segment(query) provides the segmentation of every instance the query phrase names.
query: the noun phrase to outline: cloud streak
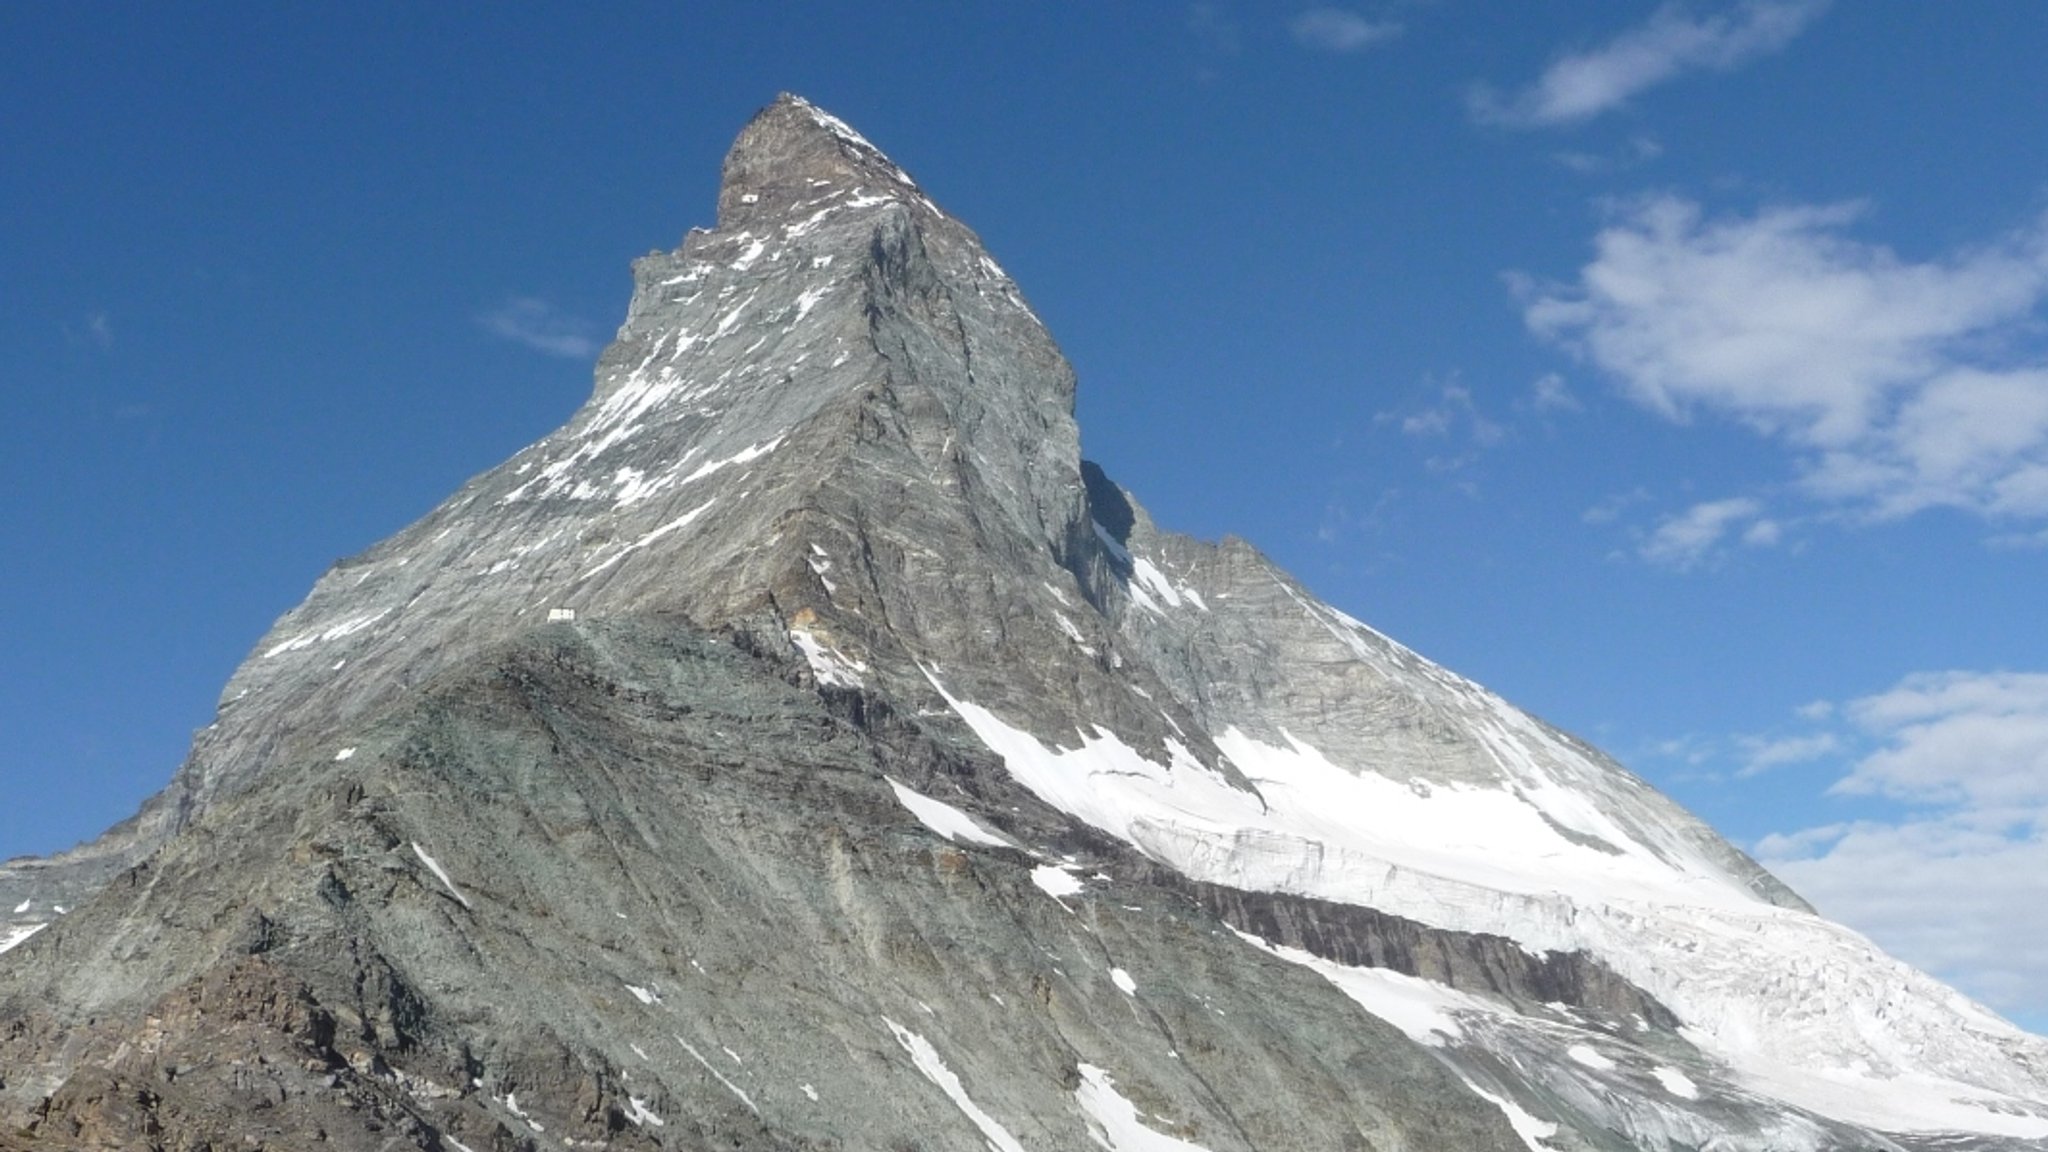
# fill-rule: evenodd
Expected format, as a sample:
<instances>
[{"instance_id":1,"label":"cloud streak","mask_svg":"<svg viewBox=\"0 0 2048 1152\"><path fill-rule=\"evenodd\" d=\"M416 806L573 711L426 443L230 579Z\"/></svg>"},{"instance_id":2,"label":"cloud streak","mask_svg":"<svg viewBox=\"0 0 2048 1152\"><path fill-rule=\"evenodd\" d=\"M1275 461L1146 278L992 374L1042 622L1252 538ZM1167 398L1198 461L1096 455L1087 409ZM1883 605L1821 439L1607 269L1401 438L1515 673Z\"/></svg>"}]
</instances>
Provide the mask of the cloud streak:
<instances>
[{"instance_id":1,"label":"cloud streak","mask_svg":"<svg viewBox=\"0 0 2048 1152\"><path fill-rule=\"evenodd\" d=\"M1507 427L1491 419L1479 408L1470 389L1460 383L1453 382L1438 386L1436 399L1424 407L1403 411L1382 411L1375 415L1375 424L1396 427L1404 437L1445 450L1430 453L1425 460L1426 468L1435 473L1457 472L1474 463L1482 453L1505 442L1511 433Z\"/></svg>"},{"instance_id":2,"label":"cloud streak","mask_svg":"<svg viewBox=\"0 0 2048 1152\"><path fill-rule=\"evenodd\" d=\"M1842 739L1831 731L1806 735L1773 739L1750 737L1739 740L1746 762L1737 774L1740 778L1754 776L1782 766L1811 762L1841 751Z\"/></svg>"},{"instance_id":3,"label":"cloud streak","mask_svg":"<svg viewBox=\"0 0 2048 1152\"><path fill-rule=\"evenodd\" d=\"M587 322L565 315L543 299L530 297L516 297L477 317L479 324L494 335L550 355L572 359L587 359L595 355L599 346Z\"/></svg>"},{"instance_id":4,"label":"cloud streak","mask_svg":"<svg viewBox=\"0 0 2048 1152\"><path fill-rule=\"evenodd\" d=\"M1583 405L1572 392L1563 377L1555 373L1548 373L1536 380L1532 386L1529 405L1539 412L1559 411L1572 412L1583 412Z\"/></svg>"},{"instance_id":5,"label":"cloud streak","mask_svg":"<svg viewBox=\"0 0 2048 1152\"><path fill-rule=\"evenodd\" d=\"M1618 107L1641 92L1692 72L1729 70L1781 50L1827 8L1829 0L1747 0L1724 13L1694 17L1676 3L1660 6L1645 23L1592 50L1557 58L1530 87L1506 99L1486 88L1477 89L1470 98L1470 112L1481 121L1520 127L1550 127L1584 122Z\"/></svg>"},{"instance_id":6,"label":"cloud streak","mask_svg":"<svg viewBox=\"0 0 2048 1152\"><path fill-rule=\"evenodd\" d=\"M1777 544L1783 532L1779 523L1764 516L1763 504L1752 498L1738 497L1698 503L1681 513L1666 518L1639 543L1638 554L1646 562L1680 571L1692 571L1718 555L1726 542L1737 539L1747 546L1762 547Z\"/></svg>"},{"instance_id":7,"label":"cloud streak","mask_svg":"<svg viewBox=\"0 0 2048 1152\"><path fill-rule=\"evenodd\" d=\"M1932 507L1953 507L1998 520L2048 519L2048 348L2042 347L2037 320L2048 291L2048 219L1992 244L1917 262L1848 235L1867 210L1859 204L1769 207L1751 216L1710 219L1690 200L1661 195L1625 208L1595 239L1595 256L1570 285L1521 286L1528 329L1607 372L1633 402L1678 423L1703 412L1732 419L1791 450L1803 495L1871 520L1896 519Z\"/></svg>"},{"instance_id":8,"label":"cloud streak","mask_svg":"<svg viewBox=\"0 0 2048 1152\"><path fill-rule=\"evenodd\" d=\"M1289 31L1297 42L1306 47L1332 53L1345 54L1358 52L1400 36L1404 26L1396 22L1371 20L1348 10L1331 7L1319 7L1305 10L1289 22Z\"/></svg>"}]
</instances>

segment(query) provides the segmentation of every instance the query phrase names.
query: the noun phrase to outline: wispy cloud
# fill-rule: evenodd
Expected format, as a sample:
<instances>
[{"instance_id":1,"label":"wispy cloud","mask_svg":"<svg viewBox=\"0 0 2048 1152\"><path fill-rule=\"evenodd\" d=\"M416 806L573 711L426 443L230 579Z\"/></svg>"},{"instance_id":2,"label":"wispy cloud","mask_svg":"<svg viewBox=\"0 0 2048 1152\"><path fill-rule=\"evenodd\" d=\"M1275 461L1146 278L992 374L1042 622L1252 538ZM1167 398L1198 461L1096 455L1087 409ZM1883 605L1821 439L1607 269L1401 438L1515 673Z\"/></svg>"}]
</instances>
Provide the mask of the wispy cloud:
<instances>
[{"instance_id":1,"label":"wispy cloud","mask_svg":"<svg viewBox=\"0 0 2048 1152\"><path fill-rule=\"evenodd\" d=\"M1777 767L1811 762L1839 752L1843 746L1843 740L1832 731L1788 737L1743 737L1738 740L1745 762L1736 775L1746 777L1758 775Z\"/></svg>"},{"instance_id":2,"label":"wispy cloud","mask_svg":"<svg viewBox=\"0 0 2048 1152\"><path fill-rule=\"evenodd\" d=\"M1611 375L1629 399L1680 423L1701 412L1727 416L1792 451L1801 494L1869 520L1899 517L1943 505L2010 522L2048 519L2048 348L2042 345L2038 315L2048 296L2048 219L1989 245L1918 263L1848 235L1867 211L1860 205L1774 207L1747 217L1710 219L1692 202L1666 195L1631 205L1597 236L1594 257L1571 286L1522 286L1527 326L1540 337L1567 348Z\"/></svg>"},{"instance_id":3,"label":"wispy cloud","mask_svg":"<svg viewBox=\"0 0 2048 1152\"><path fill-rule=\"evenodd\" d=\"M1432 400L1423 406L1411 409L1382 411L1376 414L1375 423L1395 427L1405 436L1423 442L1441 442L1442 451L1432 451L1425 462L1432 472L1450 472L1459 470L1474 462L1481 452L1503 443L1509 435L1509 428L1487 416L1477 404L1471 391L1452 376L1452 382L1439 385Z\"/></svg>"},{"instance_id":4,"label":"wispy cloud","mask_svg":"<svg viewBox=\"0 0 2048 1152\"><path fill-rule=\"evenodd\" d=\"M1647 488L1639 486L1626 492L1609 495L1596 504L1581 513L1581 521L1588 524L1606 524L1616 522L1628 508L1651 501L1655 497Z\"/></svg>"},{"instance_id":5,"label":"wispy cloud","mask_svg":"<svg viewBox=\"0 0 2048 1152\"><path fill-rule=\"evenodd\" d=\"M1748 0L1713 15L1696 15L1678 3L1659 6L1646 23L1625 32L1601 47L1557 58L1531 87L1507 98L1485 87L1472 92L1469 109L1481 121L1518 126L1557 126L1585 121L1619 106L1641 92L1691 72L1728 70L1782 49L1827 8L1829 0Z\"/></svg>"},{"instance_id":6,"label":"wispy cloud","mask_svg":"<svg viewBox=\"0 0 2048 1152\"><path fill-rule=\"evenodd\" d=\"M1357 52L1398 37L1404 29L1399 22L1372 20L1346 9L1331 7L1318 7L1303 11L1290 21L1288 27L1295 40L1304 46L1321 51L1343 54Z\"/></svg>"},{"instance_id":7,"label":"wispy cloud","mask_svg":"<svg viewBox=\"0 0 2048 1152\"><path fill-rule=\"evenodd\" d=\"M1664 145L1653 136L1639 135L1630 139L1626 145L1611 153L1576 151L1567 150L1556 153L1552 157L1560 166L1583 175L1602 175L1634 168L1654 161L1664 153Z\"/></svg>"},{"instance_id":8,"label":"wispy cloud","mask_svg":"<svg viewBox=\"0 0 2048 1152\"><path fill-rule=\"evenodd\" d=\"M115 340L115 331L109 315L104 311L96 311L87 315L75 326L68 321L61 325L64 341L73 346L93 348L103 352L112 350Z\"/></svg>"},{"instance_id":9,"label":"wispy cloud","mask_svg":"<svg viewBox=\"0 0 2048 1152\"><path fill-rule=\"evenodd\" d=\"M2048 1010L2048 920L2038 913L2048 902L2048 673L1954 671L1911 675L1885 692L1852 702L1838 712L1848 722L1837 748L1856 738L1869 748L1831 788L1836 795L1886 798L1902 806L1896 818L1828 823L1767 837L1756 846L1760 859L1826 913L1860 929L1902 958L1955 981L1967 991L2007 1010ZM1811 706L1801 712L1819 721L1830 711ZM1818 743L1838 738L1826 732L1807 738Z\"/></svg>"},{"instance_id":10,"label":"wispy cloud","mask_svg":"<svg viewBox=\"0 0 2048 1152\"><path fill-rule=\"evenodd\" d=\"M586 359L594 356L599 347L588 322L564 314L543 299L530 297L516 297L478 316L479 323L492 334L554 356L576 359Z\"/></svg>"},{"instance_id":11,"label":"wispy cloud","mask_svg":"<svg viewBox=\"0 0 2048 1152\"><path fill-rule=\"evenodd\" d=\"M1583 410L1583 405L1573 393L1562 376L1556 373L1548 373L1538 378L1532 386L1528 406L1539 412L1577 412Z\"/></svg>"},{"instance_id":12,"label":"wispy cloud","mask_svg":"<svg viewBox=\"0 0 2048 1152\"><path fill-rule=\"evenodd\" d=\"M1698 503L1681 513L1666 518L1639 543L1638 554L1645 561L1679 571L1692 571L1717 556L1728 542L1737 540L1753 548L1777 544L1783 532L1777 521L1765 517L1762 503L1752 498L1738 497Z\"/></svg>"},{"instance_id":13,"label":"wispy cloud","mask_svg":"<svg viewBox=\"0 0 2048 1152\"><path fill-rule=\"evenodd\" d=\"M1200 2L1190 5L1188 12L1187 27L1199 46L1209 53L1218 56L1235 56L1242 50L1239 27L1223 4L1211 2Z\"/></svg>"}]
</instances>

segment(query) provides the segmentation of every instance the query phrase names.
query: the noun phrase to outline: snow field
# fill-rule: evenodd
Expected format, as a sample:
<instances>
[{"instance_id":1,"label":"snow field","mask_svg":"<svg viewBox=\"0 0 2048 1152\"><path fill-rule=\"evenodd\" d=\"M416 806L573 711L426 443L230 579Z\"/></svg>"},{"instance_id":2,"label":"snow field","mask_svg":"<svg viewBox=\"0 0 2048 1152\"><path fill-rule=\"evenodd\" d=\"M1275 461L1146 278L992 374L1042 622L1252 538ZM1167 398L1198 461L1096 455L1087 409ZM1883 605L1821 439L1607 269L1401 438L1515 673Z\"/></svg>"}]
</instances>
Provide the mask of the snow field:
<instances>
[{"instance_id":1,"label":"snow field","mask_svg":"<svg viewBox=\"0 0 2048 1152\"><path fill-rule=\"evenodd\" d=\"M1730 1066L1747 1087L1823 1115L1888 1131L1960 1130L2027 1138L2048 1137L2048 1092L2007 1049L2048 1048L1837 925L1756 899L1742 882L1674 842L1650 846L1631 836L1546 770L1542 760L1564 754L1531 720L1484 693L1482 738L1518 783L1512 789L1441 785L1422 791L1371 772L1350 772L1298 738L1268 745L1232 728L1212 739L1258 791L1240 790L1170 739L1156 761L1099 726L1075 748L1049 747L980 706L953 696L928 672L933 686L1020 782L1043 801L1198 879L1244 890L1285 892L1371 907L1441 928L1507 936L1531 951L1587 951L1668 1006L1686 1022L1686 1037Z\"/></svg>"}]
</instances>

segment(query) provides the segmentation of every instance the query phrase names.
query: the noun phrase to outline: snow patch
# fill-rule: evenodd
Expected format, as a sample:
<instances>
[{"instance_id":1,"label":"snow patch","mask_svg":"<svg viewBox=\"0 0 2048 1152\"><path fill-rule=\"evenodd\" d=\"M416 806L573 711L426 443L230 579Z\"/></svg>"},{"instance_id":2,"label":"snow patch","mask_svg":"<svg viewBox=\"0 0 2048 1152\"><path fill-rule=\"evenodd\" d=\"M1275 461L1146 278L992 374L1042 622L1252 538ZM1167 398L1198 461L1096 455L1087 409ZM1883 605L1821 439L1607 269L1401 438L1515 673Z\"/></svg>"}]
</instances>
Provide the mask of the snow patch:
<instances>
[{"instance_id":1,"label":"snow patch","mask_svg":"<svg viewBox=\"0 0 2048 1152\"><path fill-rule=\"evenodd\" d=\"M737 271L745 271L751 268L766 249L766 238L754 238L741 255L728 266ZM742 232L740 239L749 239L752 233Z\"/></svg>"},{"instance_id":2,"label":"snow patch","mask_svg":"<svg viewBox=\"0 0 2048 1152\"><path fill-rule=\"evenodd\" d=\"M665 1120L649 1109L645 1100L638 1097L629 1097L630 1108L625 1114L625 1118L637 1127L644 1127L650 1124L657 1127L665 1126Z\"/></svg>"},{"instance_id":3,"label":"snow patch","mask_svg":"<svg viewBox=\"0 0 2048 1152\"><path fill-rule=\"evenodd\" d=\"M1099 1146L1112 1152L1209 1152L1201 1146L1159 1132L1145 1125L1135 1104L1116 1090L1114 1081L1106 1071L1091 1064L1081 1063L1077 1067L1083 1083L1075 1090L1075 1098L1089 1121L1090 1136Z\"/></svg>"},{"instance_id":4,"label":"snow patch","mask_svg":"<svg viewBox=\"0 0 2048 1152\"><path fill-rule=\"evenodd\" d=\"M1616 1066L1615 1062L1588 1045L1581 1044L1572 1046L1567 1051L1567 1055L1577 1063L1599 1071L1613 1071Z\"/></svg>"},{"instance_id":5,"label":"snow patch","mask_svg":"<svg viewBox=\"0 0 2048 1152\"><path fill-rule=\"evenodd\" d=\"M1698 1089L1694 1082L1680 1070L1667 1066L1659 1066L1652 1069L1652 1074L1666 1091L1675 1096L1689 1100L1698 1099Z\"/></svg>"},{"instance_id":6,"label":"snow patch","mask_svg":"<svg viewBox=\"0 0 2048 1152\"><path fill-rule=\"evenodd\" d=\"M1327 960L1300 949L1272 944L1258 937L1232 929L1239 938L1279 958L1317 972L1367 1012L1392 1025L1415 1042L1437 1049L1466 1035L1456 1015L1460 1013L1496 1014L1502 1010L1498 1005L1438 983L1386 969L1348 966Z\"/></svg>"},{"instance_id":7,"label":"snow patch","mask_svg":"<svg viewBox=\"0 0 2048 1152\"><path fill-rule=\"evenodd\" d=\"M417 841L411 843L412 851L430 870L451 895L467 909L473 908L471 902L456 886L440 863L425 850Z\"/></svg>"},{"instance_id":8,"label":"snow patch","mask_svg":"<svg viewBox=\"0 0 2048 1152\"><path fill-rule=\"evenodd\" d=\"M318 643L344 638L369 627L389 613L388 608L373 613L357 616L323 629L310 630L277 644L263 653L263 658L268 659L290 651L300 650Z\"/></svg>"},{"instance_id":9,"label":"snow patch","mask_svg":"<svg viewBox=\"0 0 2048 1152\"><path fill-rule=\"evenodd\" d=\"M582 579L588 579L604 571L628 555L655 542L663 537L688 525L710 508L717 501L714 497L705 503L650 531L631 543L624 546L617 552L583 574Z\"/></svg>"},{"instance_id":10,"label":"snow patch","mask_svg":"<svg viewBox=\"0 0 2048 1152\"><path fill-rule=\"evenodd\" d=\"M4 935L0 935L0 955L5 953L20 945L48 926L47 924L24 925L7 928ZM26 909L16 909L21 912Z\"/></svg>"},{"instance_id":11,"label":"snow patch","mask_svg":"<svg viewBox=\"0 0 2048 1152\"><path fill-rule=\"evenodd\" d=\"M1024 1152L1022 1145L999 1123L974 1103L965 1090L957 1075L947 1067L937 1052L923 1036L904 1028L885 1016L884 1021L900 1045L911 1057L919 1072L942 1090L955 1105L981 1132L993 1152Z\"/></svg>"},{"instance_id":12,"label":"snow patch","mask_svg":"<svg viewBox=\"0 0 2048 1152\"><path fill-rule=\"evenodd\" d=\"M1031 878L1034 884L1056 899L1081 893L1085 887L1084 883L1063 865L1042 865L1032 869Z\"/></svg>"},{"instance_id":13,"label":"snow patch","mask_svg":"<svg viewBox=\"0 0 2048 1152\"><path fill-rule=\"evenodd\" d=\"M1137 990L1137 984L1127 971L1119 967L1113 967L1110 971L1111 980L1116 987L1127 995L1135 997Z\"/></svg>"},{"instance_id":14,"label":"snow patch","mask_svg":"<svg viewBox=\"0 0 2048 1152\"><path fill-rule=\"evenodd\" d=\"M349 747L345 747L337 751L333 759L337 762L346 761L353 757L357 749L353 746Z\"/></svg>"},{"instance_id":15,"label":"snow patch","mask_svg":"<svg viewBox=\"0 0 2048 1152\"><path fill-rule=\"evenodd\" d=\"M683 478L680 483L687 485L731 466L748 463L772 452L779 447L785 437L779 436L765 443L751 444L731 456L704 464Z\"/></svg>"},{"instance_id":16,"label":"snow patch","mask_svg":"<svg viewBox=\"0 0 2048 1152\"><path fill-rule=\"evenodd\" d=\"M831 291L831 286L817 286L805 290L798 298L796 305L796 312L795 321L802 321L821 299Z\"/></svg>"},{"instance_id":17,"label":"snow patch","mask_svg":"<svg viewBox=\"0 0 2048 1152\"><path fill-rule=\"evenodd\" d=\"M744 1104L751 1111L758 1117L761 1112L748 1095L715 1067L691 1044L678 1035L674 1038L693 1058L721 1084Z\"/></svg>"},{"instance_id":18,"label":"snow patch","mask_svg":"<svg viewBox=\"0 0 2048 1152\"><path fill-rule=\"evenodd\" d=\"M800 97L792 97L792 103L810 115L814 122L842 140L876 155L881 156L881 151L844 121Z\"/></svg>"},{"instance_id":19,"label":"snow patch","mask_svg":"<svg viewBox=\"0 0 2048 1152\"><path fill-rule=\"evenodd\" d=\"M949 841L973 843L996 847L1015 847L1008 839L985 828L964 811L911 789L892 778L884 776L900 803L917 817L920 822Z\"/></svg>"},{"instance_id":20,"label":"snow patch","mask_svg":"<svg viewBox=\"0 0 2048 1152\"><path fill-rule=\"evenodd\" d=\"M850 657L806 629L794 628L789 631L790 639L804 655L820 685L860 689L864 683L862 676L868 669L866 664Z\"/></svg>"},{"instance_id":21,"label":"snow patch","mask_svg":"<svg viewBox=\"0 0 2048 1152\"><path fill-rule=\"evenodd\" d=\"M661 998L657 990L631 985L624 985L630 993L644 1005L656 1005L661 1003Z\"/></svg>"},{"instance_id":22,"label":"snow patch","mask_svg":"<svg viewBox=\"0 0 2048 1152\"><path fill-rule=\"evenodd\" d=\"M747 307L754 297L751 293L748 298L737 305L729 312L718 319L710 339L715 340L720 339L737 326Z\"/></svg>"},{"instance_id":23,"label":"snow patch","mask_svg":"<svg viewBox=\"0 0 2048 1152\"><path fill-rule=\"evenodd\" d=\"M1488 1091L1461 1074L1461 1078L1472 1092L1498 1107L1506 1116L1512 1128L1532 1152L1555 1152L1554 1148L1542 1142L1557 1134L1558 1124L1544 1121L1532 1115L1507 1096Z\"/></svg>"},{"instance_id":24,"label":"snow patch","mask_svg":"<svg viewBox=\"0 0 2048 1152\"><path fill-rule=\"evenodd\" d=\"M1178 608L1182 603L1182 598L1171 582L1159 569L1148 560L1142 557L1135 557L1132 564L1134 578L1170 606Z\"/></svg>"},{"instance_id":25,"label":"snow patch","mask_svg":"<svg viewBox=\"0 0 2048 1152\"><path fill-rule=\"evenodd\" d=\"M545 1133L545 1128L517 1105L516 1092L508 1092L503 1098L496 1098L511 1114L524 1122L537 1133Z\"/></svg>"}]
</instances>

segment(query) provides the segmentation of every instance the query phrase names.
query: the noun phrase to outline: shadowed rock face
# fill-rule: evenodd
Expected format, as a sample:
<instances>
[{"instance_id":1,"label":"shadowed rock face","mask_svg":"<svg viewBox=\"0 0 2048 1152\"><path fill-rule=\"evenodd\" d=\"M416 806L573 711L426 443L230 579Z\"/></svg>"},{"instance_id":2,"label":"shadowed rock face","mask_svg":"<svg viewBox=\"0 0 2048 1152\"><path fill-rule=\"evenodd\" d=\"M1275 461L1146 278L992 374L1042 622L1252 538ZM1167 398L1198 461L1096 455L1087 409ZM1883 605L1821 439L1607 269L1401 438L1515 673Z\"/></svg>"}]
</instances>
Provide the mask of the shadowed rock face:
<instances>
[{"instance_id":1,"label":"shadowed rock face","mask_svg":"<svg viewBox=\"0 0 2048 1152\"><path fill-rule=\"evenodd\" d=\"M1323 605L1248 545L1173 537L1078 451L1073 373L1006 273L901 169L838 119L785 95L747 125L726 160L715 228L635 262L633 301L585 405L558 431L474 480L419 522L329 572L245 661L173 783L134 820L70 855L0 867L0 942L47 923L0 956L0 1148L142 1147L936 1149L1994 1148L2048 1113L2044 1049L1822 920L1746 857L1600 753ZM1982 1106L1923 1122L1823 1098L1772 1072L1787 1060L1940 1078Z\"/></svg>"}]
</instances>

